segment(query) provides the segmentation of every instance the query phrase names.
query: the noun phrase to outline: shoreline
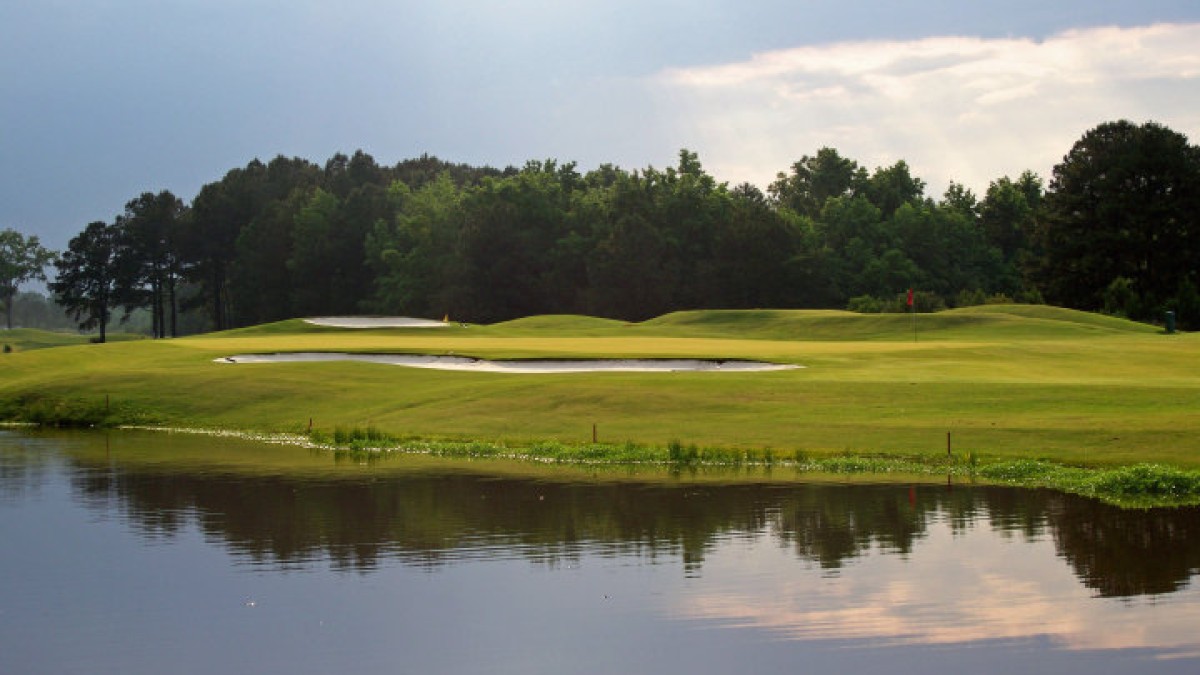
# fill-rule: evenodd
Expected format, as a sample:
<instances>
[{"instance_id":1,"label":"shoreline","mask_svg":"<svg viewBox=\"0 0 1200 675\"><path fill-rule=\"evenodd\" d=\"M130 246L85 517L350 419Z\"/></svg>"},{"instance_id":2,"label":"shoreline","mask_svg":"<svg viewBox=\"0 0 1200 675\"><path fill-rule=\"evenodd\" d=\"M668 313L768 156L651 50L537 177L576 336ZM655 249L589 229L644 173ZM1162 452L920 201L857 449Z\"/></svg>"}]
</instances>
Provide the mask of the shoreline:
<instances>
[{"instance_id":1,"label":"shoreline","mask_svg":"<svg viewBox=\"0 0 1200 675\"><path fill-rule=\"evenodd\" d=\"M784 482L804 482L804 477L836 478L839 482L906 483L916 480L965 486L991 485L1053 490L1096 499L1123 508L1168 508L1200 505L1200 472L1167 465L1143 463L1102 468L1074 467L1044 459L993 460L970 453L945 457L854 453L809 457L805 453L705 448L673 442L666 447L634 444L571 444L544 442L520 445L474 440L451 441L413 438L403 439L369 429L336 430L332 435L321 431L305 434L141 425L119 425L116 430L202 435L342 453L360 454L365 458L404 454L466 460L488 459L509 462L586 467L639 467L665 471L719 469L789 470L794 474ZM0 428L34 429L54 427L25 423L1 423Z\"/></svg>"}]
</instances>

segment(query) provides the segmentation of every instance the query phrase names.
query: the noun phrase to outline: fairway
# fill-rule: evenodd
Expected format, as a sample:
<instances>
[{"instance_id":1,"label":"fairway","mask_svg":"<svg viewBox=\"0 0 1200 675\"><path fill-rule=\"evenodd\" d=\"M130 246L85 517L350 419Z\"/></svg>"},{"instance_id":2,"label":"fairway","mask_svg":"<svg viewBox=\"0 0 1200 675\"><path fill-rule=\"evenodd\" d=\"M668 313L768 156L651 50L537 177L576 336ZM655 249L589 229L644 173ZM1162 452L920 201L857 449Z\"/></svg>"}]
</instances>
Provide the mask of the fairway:
<instances>
[{"instance_id":1,"label":"fairway","mask_svg":"<svg viewBox=\"0 0 1200 675\"><path fill-rule=\"evenodd\" d=\"M1200 467L1200 339L1118 319L1047 307L1006 305L970 308L917 316L895 315L862 315L838 311L682 311L635 325L590 317L544 316L487 326L449 324L443 328L327 328L298 320L182 339L70 346L0 355L0 415L18 419L33 406L107 406L126 422L171 426L281 432L368 426L400 437L527 444L546 441L586 445L595 429L600 442L664 446L672 442L719 448L769 449L784 456L861 455L945 456L948 433L955 452L986 458L1039 458L1094 467L1157 461L1182 467ZM539 373L448 372L347 361L226 365L213 362L222 357L283 352L450 355L480 359L698 359L759 361L804 367L773 372L661 372Z\"/></svg>"}]
</instances>

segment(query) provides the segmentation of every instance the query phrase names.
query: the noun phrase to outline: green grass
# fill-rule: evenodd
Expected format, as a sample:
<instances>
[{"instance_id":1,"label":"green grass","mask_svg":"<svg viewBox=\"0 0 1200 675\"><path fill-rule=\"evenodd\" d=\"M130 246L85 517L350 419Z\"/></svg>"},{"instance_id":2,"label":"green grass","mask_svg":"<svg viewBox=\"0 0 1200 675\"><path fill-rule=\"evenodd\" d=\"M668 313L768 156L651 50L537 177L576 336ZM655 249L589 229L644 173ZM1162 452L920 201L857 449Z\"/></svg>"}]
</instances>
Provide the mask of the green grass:
<instances>
[{"instance_id":1,"label":"green grass","mask_svg":"<svg viewBox=\"0 0 1200 675\"><path fill-rule=\"evenodd\" d=\"M88 344L94 336L75 333L54 332L36 329L17 328L8 330L0 328L0 354L74 345ZM115 342L141 339L145 336L123 333L107 335L108 340Z\"/></svg>"},{"instance_id":2,"label":"green grass","mask_svg":"<svg viewBox=\"0 0 1200 675\"><path fill-rule=\"evenodd\" d=\"M686 454L692 445L709 453L817 460L853 455L930 462L945 456L946 432L951 432L954 454L975 457L981 466L1035 459L1066 467L1116 468L1148 463L1192 470L1200 467L1200 335L1166 335L1153 326L1051 307L987 306L918 316L915 342L911 316L775 310L679 312L638 324L575 316L536 317L488 326L452 324L445 328L347 330L315 327L296 320L177 340L90 344L0 354L0 417L33 420L31 400L43 410L93 410L108 397L107 423L143 423L267 432L306 433L310 420L319 434L364 428L399 439L523 448L590 448L595 423L601 448L585 453L619 455L632 446ZM357 363L229 365L212 362L231 353L323 351L450 353L490 358L671 357L754 359L803 365L804 369L765 373L620 373L528 375L446 372Z\"/></svg>"}]
</instances>

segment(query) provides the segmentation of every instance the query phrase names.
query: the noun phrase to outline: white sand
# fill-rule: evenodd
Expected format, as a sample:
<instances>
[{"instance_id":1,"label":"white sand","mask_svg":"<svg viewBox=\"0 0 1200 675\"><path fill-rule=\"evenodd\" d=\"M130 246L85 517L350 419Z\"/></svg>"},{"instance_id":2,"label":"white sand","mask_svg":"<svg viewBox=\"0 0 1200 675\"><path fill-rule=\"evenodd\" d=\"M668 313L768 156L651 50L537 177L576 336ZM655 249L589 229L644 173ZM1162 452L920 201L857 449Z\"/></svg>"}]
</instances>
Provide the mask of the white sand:
<instances>
[{"instance_id":1,"label":"white sand","mask_svg":"<svg viewBox=\"0 0 1200 675\"><path fill-rule=\"evenodd\" d=\"M441 328L447 326L445 322L433 320L407 317L390 317L344 316L342 317L315 317L304 319L305 323L328 327L365 329L370 328Z\"/></svg>"},{"instance_id":2,"label":"white sand","mask_svg":"<svg viewBox=\"0 0 1200 675\"><path fill-rule=\"evenodd\" d=\"M796 369L802 366L747 361L721 361L690 359L606 359L584 360L528 360L494 361L454 356L394 354L296 353L238 355L219 358L215 362L240 364L304 362L354 361L411 367L459 371L534 374L600 372L752 372Z\"/></svg>"}]
</instances>

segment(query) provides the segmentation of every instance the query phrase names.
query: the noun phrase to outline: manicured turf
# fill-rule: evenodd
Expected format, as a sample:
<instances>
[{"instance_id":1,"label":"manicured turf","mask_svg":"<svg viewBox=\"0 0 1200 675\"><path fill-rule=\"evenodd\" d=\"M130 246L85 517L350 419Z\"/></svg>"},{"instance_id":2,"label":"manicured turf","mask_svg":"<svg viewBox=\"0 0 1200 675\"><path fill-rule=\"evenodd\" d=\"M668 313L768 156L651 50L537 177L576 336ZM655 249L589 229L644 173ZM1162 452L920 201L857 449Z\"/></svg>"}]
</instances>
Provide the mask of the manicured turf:
<instances>
[{"instance_id":1,"label":"manicured turf","mask_svg":"<svg viewBox=\"0 0 1200 675\"><path fill-rule=\"evenodd\" d=\"M16 328L10 330L0 329L0 349L7 347L9 352L15 352L64 346L86 344L91 341L92 336L75 333L58 332L35 329ZM109 334L108 339L114 342L138 339L143 339L143 336L125 333Z\"/></svg>"},{"instance_id":2,"label":"manicured turf","mask_svg":"<svg viewBox=\"0 0 1200 675\"><path fill-rule=\"evenodd\" d=\"M1064 463L1098 466L1152 462L1200 468L1200 337L1188 334L1165 335L1156 327L1050 307L988 306L917 316L915 338L910 316L779 310L682 312L634 325L587 317L535 317L489 326L353 330L314 327L298 320L191 338L66 347L0 355L0 416L18 417L33 408L107 406L124 421L239 430L301 432L308 428L373 427L397 436L527 444L542 441L590 444L594 423L601 443L665 445L674 440L703 447L770 449L782 456L818 456L845 453L945 457L948 431L955 452L987 459L1044 458ZM766 373L617 373L530 375L447 372L359 363L219 364L212 360L225 355L283 351L331 351L445 353L491 358L664 357L752 359L804 365L804 369Z\"/></svg>"}]
</instances>

